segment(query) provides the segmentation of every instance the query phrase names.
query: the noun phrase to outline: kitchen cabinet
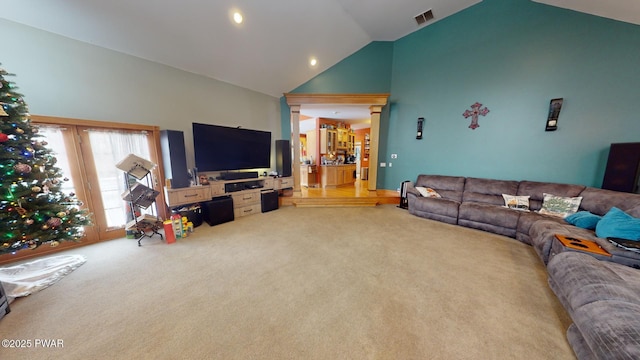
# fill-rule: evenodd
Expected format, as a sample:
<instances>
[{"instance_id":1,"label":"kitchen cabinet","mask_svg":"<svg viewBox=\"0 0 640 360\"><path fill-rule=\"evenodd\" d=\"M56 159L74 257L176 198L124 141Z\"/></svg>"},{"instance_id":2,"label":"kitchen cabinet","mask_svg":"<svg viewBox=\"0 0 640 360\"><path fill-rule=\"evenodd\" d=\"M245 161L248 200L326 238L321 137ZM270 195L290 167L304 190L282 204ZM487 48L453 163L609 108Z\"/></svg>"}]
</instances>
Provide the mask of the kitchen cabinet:
<instances>
[{"instance_id":1,"label":"kitchen cabinet","mask_svg":"<svg viewBox=\"0 0 640 360\"><path fill-rule=\"evenodd\" d=\"M355 176L356 164L343 164L341 165L327 165L321 166L321 181L322 187L335 187L349 185L353 185L355 182Z\"/></svg>"},{"instance_id":2,"label":"kitchen cabinet","mask_svg":"<svg viewBox=\"0 0 640 360\"><path fill-rule=\"evenodd\" d=\"M348 154L352 154L355 149L355 133L351 129L341 128L337 128L337 150L344 150Z\"/></svg>"},{"instance_id":3,"label":"kitchen cabinet","mask_svg":"<svg viewBox=\"0 0 640 360\"><path fill-rule=\"evenodd\" d=\"M363 151L363 161L368 161L369 156L370 152L370 136L369 134L365 134L364 138Z\"/></svg>"},{"instance_id":4,"label":"kitchen cabinet","mask_svg":"<svg viewBox=\"0 0 640 360\"><path fill-rule=\"evenodd\" d=\"M317 176L317 165L312 165L306 164L301 166L301 178L300 182L301 186L310 187L316 187L317 183L316 174Z\"/></svg>"},{"instance_id":5,"label":"kitchen cabinet","mask_svg":"<svg viewBox=\"0 0 640 360\"><path fill-rule=\"evenodd\" d=\"M320 131L320 153L323 154L334 153L337 149L337 132L335 129L321 128Z\"/></svg>"}]
</instances>

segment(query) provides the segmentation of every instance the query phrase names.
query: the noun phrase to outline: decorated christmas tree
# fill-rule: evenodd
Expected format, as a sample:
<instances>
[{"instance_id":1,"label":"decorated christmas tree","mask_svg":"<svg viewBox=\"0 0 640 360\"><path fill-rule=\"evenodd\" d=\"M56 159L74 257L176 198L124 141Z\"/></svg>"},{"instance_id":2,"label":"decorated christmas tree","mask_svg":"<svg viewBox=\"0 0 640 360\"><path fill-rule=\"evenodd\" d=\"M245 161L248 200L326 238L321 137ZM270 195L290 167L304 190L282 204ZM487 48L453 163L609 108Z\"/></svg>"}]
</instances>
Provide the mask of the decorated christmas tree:
<instances>
[{"instance_id":1,"label":"decorated christmas tree","mask_svg":"<svg viewBox=\"0 0 640 360\"><path fill-rule=\"evenodd\" d=\"M47 143L38 132L37 127L33 126L30 119L27 106L14 83L5 78L11 75L0 67L0 254L14 252L23 249L34 249L41 245L46 244L56 247L61 241L78 241L84 235L82 226L91 223L86 210L80 209L80 203L73 193L65 194L61 191L62 181L69 181L63 177L62 170L55 165L57 161L54 152L47 147Z\"/></svg>"}]
</instances>

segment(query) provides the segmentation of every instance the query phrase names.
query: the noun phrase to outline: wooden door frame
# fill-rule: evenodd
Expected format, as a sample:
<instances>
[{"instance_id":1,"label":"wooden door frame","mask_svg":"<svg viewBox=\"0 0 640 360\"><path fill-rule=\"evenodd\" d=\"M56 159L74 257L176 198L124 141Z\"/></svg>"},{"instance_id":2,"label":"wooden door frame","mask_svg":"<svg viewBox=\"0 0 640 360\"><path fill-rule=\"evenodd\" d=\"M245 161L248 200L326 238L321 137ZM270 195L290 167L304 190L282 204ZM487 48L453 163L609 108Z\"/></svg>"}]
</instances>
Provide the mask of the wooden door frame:
<instances>
[{"instance_id":1,"label":"wooden door frame","mask_svg":"<svg viewBox=\"0 0 640 360\"><path fill-rule=\"evenodd\" d=\"M368 190L372 192L376 192L379 137L380 135L380 115L383 107L387 104L389 93L369 94L308 94L284 93L290 112L291 134L292 149L300 149L300 107L304 105L329 104L330 105L365 105L369 106L371 117L370 144L370 153L369 158L370 162L368 185ZM301 177L300 168L300 155L299 151L293 151L293 155L292 164L294 165L292 171L294 179L294 193L300 194L301 190L300 181Z\"/></svg>"}]
</instances>

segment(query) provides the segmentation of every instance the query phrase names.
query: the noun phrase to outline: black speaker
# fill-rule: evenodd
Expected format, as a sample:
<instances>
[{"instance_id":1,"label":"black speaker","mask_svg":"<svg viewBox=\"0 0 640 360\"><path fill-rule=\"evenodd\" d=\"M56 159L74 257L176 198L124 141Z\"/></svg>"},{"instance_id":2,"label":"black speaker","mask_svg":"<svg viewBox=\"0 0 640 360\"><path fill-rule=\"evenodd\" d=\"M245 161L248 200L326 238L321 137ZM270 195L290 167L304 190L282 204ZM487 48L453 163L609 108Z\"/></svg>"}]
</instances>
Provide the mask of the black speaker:
<instances>
[{"instance_id":1,"label":"black speaker","mask_svg":"<svg viewBox=\"0 0 640 360\"><path fill-rule=\"evenodd\" d=\"M241 172L226 172L220 173L220 179L223 180L236 180L245 179L258 178L260 174L256 171L243 171Z\"/></svg>"},{"instance_id":2,"label":"black speaker","mask_svg":"<svg viewBox=\"0 0 640 360\"><path fill-rule=\"evenodd\" d=\"M278 174L283 177L290 177L292 174L292 169L291 148L289 140L276 140L276 170Z\"/></svg>"},{"instance_id":3,"label":"black speaker","mask_svg":"<svg viewBox=\"0 0 640 360\"><path fill-rule=\"evenodd\" d=\"M274 190L265 191L261 192L261 209L263 213L266 212L278 209L279 207L278 195L278 191Z\"/></svg>"},{"instance_id":4,"label":"black speaker","mask_svg":"<svg viewBox=\"0 0 640 360\"><path fill-rule=\"evenodd\" d=\"M408 209L407 186L408 187L411 183L411 181L406 180L401 183L401 190L400 195L401 193L400 203L398 207L404 209Z\"/></svg>"},{"instance_id":5,"label":"black speaker","mask_svg":"<svg viewBox=\"0 0 640 360\"><path fill-rule=\"evenodd\" d=\"M204 221L205 221L211 226L228 222L234 220L233 200L231 196L226 196L222 197L214 198L212 200L204 203L202 208Z\"/></svg>"},{"instance_id":6,"label":"black speaker","mask_svg":"<svg viewBox=\"0 0 640 360\"><path fill-rule=\"evenodd\" d=\"M171 179L171 188L182 188L189 187L191 179L188 172L185 149L184 136L182 131L168 130L160 130L160 139L163 164L166 178Z\"/></svg>"}]
</instances>

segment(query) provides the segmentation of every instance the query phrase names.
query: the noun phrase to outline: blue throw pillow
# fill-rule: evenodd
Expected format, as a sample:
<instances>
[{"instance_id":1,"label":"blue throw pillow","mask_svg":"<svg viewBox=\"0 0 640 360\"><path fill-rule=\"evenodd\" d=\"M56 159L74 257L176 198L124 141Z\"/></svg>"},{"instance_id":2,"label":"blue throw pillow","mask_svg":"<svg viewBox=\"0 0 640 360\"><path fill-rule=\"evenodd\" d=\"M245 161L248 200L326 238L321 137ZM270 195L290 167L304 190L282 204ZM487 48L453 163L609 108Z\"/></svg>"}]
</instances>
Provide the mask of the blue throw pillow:
<instances>
[{"instance_id":1,"label":"blue throw pillow","mask_svg":"<svg viewBox=\"0 0 640 360\"><path fill-rule=\"evenodd\" d=\"M568 223L581 228L592 230L596 229L596 226L602 218L601 216L591 213L587 211L580 211L566 217L565 220Z\"/></svg>"},{"instance_id":2,"label":"blue throw pillow","mask_svg":"<svg viewBox=\"0 0 640 360\"><path fill-rule=\"evenodd\" d=\"M598 223L596 227L596 235L601 238L607 238L609 237L626 239L631 240L640 240L640 219L627 214L623 211L613 206L603 217Z\"/></svg>"}]
</instances>

